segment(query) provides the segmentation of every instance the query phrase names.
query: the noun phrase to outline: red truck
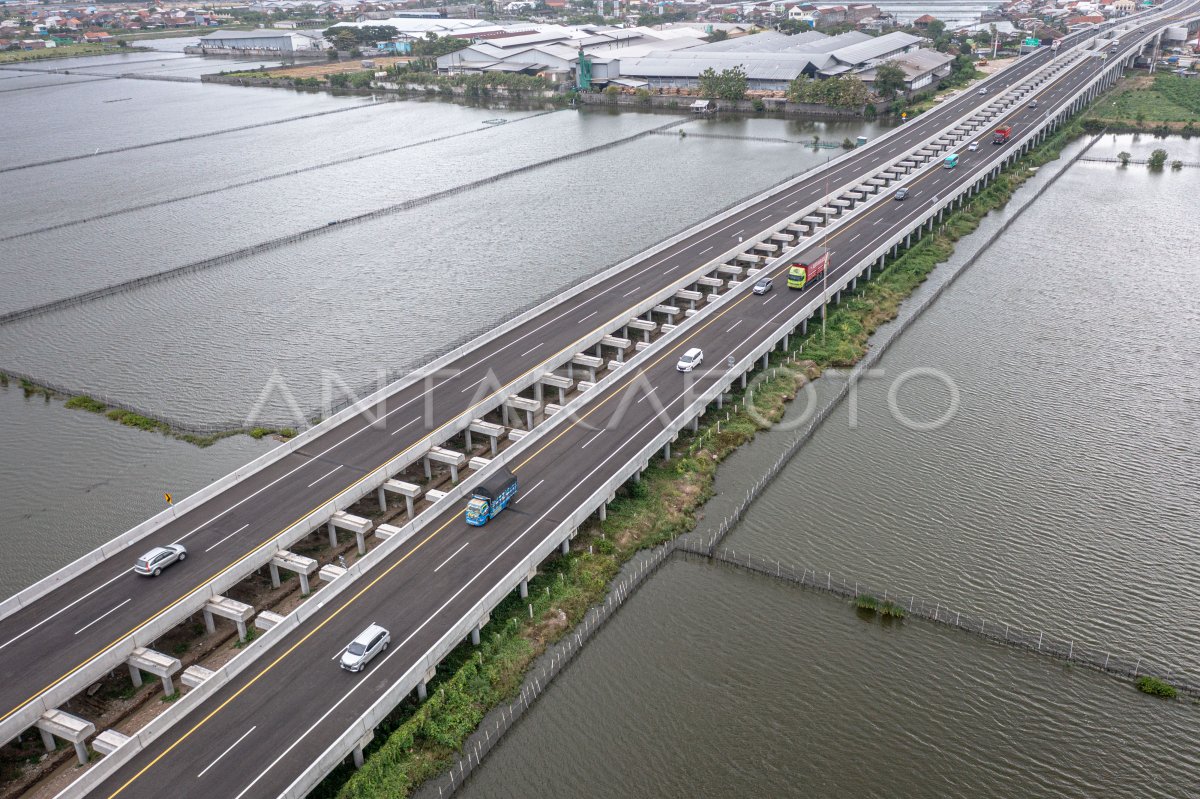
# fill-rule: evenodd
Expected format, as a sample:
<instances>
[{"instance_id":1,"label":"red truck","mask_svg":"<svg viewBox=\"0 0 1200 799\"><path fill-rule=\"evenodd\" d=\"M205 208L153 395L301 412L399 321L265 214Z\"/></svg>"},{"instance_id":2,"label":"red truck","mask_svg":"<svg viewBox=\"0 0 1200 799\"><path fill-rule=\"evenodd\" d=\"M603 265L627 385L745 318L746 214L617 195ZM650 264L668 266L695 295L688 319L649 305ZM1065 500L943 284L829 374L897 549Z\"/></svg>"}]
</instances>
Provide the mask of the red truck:
<instances>
[{"instance_id":1,"label":"red truck","mask_svg":"<svg viewBox=\"0 0 1200 799\"><path fill-rule=\"evenodd\" d=\"M994 133L992 141L993 145L1002 145L1008 143L1012 135L1013 129L1011 125L998 128Z\"/></svg>"}]
</instances>

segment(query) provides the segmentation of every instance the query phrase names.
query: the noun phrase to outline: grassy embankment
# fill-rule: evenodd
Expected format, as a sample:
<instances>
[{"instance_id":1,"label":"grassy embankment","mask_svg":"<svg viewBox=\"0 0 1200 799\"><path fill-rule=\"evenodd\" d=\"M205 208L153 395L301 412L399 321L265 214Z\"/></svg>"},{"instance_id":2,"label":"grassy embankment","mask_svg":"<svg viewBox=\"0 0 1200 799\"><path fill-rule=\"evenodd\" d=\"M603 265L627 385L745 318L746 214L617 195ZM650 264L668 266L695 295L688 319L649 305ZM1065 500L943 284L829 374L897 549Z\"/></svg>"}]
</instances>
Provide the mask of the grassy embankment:
<instances>
[{"instance_id":1,"label":"grassy embankment","mask_svg":"<svg viewBox=\"0 0 1200 799\"><path fill-rule=\"evenodd\" d=\"M196 37L206 35L218 29L211 27L190 27L165 30L140 31L114 34L118 41L125 41L134 42L139 40L152 39ZM241 24L237 25L220 25L220 31L241 30L253 30L256 26L248 24Z\"/></svg>"},{"instance_id":2,"label":"grassy embankment","mask_svg":"<svg viewBox=\"0 0 1200 799\"><path fill-rule=\"evenodd\" d=\"M0 64L5 64L34 61L85 56L109 55L142 51L150 49L143 47L123 47L119 45L103 44L73 44L37 50L21 51L8 51L0 52Z\"/></svg>"},{"instance_id":3,"label":"grassy embankment","mask_svg":"<svg viewBox=\"0 0 1200 799\"><path fill-rule=\"evenodd\" d=\"M1188 135L1200 133L1200 79L1182 77L1170 74L1138 75L1122 79L1105 98L1096 103L1084 115L1084 126L1091 131L1107 127L1110 132L1149 132L1162 135L1177 133Z\"/></svg>"},{"instance_id":4,"label":"grassy embankment","mask_svg":"<svg viewBox=\"0 0 1200 799\"><path fill-rule=\"evenodd\" d=\"M638 550L663 543L691 529L704 502L710 497L717 466L731 451L754 438L761 426L734 401L728 414L712 414L696 435L684 430L671 460L653 460L640 483L626 485L609 507L606 522L594 520L579 532L569 556L552 558L530 584L530 600L522 601L513 594L494 611L480 647L461 645L442 662L425 704L406 701L378 728L364 767L357 771L343 764L312 793L313 799L379 799L405 796L454 762L457 751L491 708L517 694L525 670L542 651L580 621L589 607L602 601L618 569ZM1075 125L1058 133L949 218L937 233L918 242L830 312L824 341L816 325L806 337L793 337L791 351L770 356L778 374L753 386L758 418L778 419L804 379L817 377L823 367L849 367L866 353L868 339L878 326L894 318L903 300L953 251L955 241L974 230L987 211L1003 206L1031 173L1025 168L1051 162L1082 129ZM798 355L804 373L789 366Z\"/></svg>"},{"instance_id":5,"label":"grassy embankment","mask_svg":"<svg viewBox=\"0 0 1200 799\"><path fill-rule=\"evenodd\" d=\"M90 411L127 426L158 433L201 447L207 447L224 438L242 434L258 439L271 435L286 439L296 435L296 430L289 428L269 428L265 427L235 428L208 434L199 434L178 430L165 422L127 410L110 406L99 400L83 394L65 397L64 407L68 409ZM14 378L0 371L0 387L7 388L13 380L18 383L26 397L41 396L48 400L61 396L57 391L23 378Z\"/></svg>"}]
</instances>

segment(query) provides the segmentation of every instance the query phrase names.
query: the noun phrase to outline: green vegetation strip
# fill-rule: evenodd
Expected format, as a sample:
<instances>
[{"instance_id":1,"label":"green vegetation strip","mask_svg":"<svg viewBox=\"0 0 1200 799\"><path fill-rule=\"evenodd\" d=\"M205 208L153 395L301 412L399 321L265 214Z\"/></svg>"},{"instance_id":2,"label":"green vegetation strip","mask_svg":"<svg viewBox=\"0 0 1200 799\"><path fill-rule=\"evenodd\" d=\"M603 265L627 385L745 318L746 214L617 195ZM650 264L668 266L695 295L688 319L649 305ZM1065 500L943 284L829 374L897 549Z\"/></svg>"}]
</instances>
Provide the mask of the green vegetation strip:
<instances>
[{"instance_id":1,"label":"green vegetation strip","mask_svg":"<svg viewBox=\"0 0 1200 799\"><path fill-rule=\"evenodd\" d=\"M479 648L463 643L442 662L423 705L407 699L378 727L362 770L343 763L309 795L315 799L376 799L406 796L425 781L440 774L455 761L460 748L490 710L518 694L524 674L545 648L571 630L592 606L602 601L622 565L640 550L657 546L693 529L699 510L712 494L717 465L771 422L778 420L804 381L817 378L823 367L846 367L860 359L875 328L895 317L903 300L953 251L953 242L975 229L986 212L1003 206L1030 173L1027 168L1054 160L1068 142L1083 130L1073 125L1056 134L946 220L937 234L926 237L887 265L882 273L830 310L824 340L816 324L806 337L793 337L792 351L771 353L772 377L754 381L752 414L741 405L742 392L735 391L727 413L710 414L697 433L682 431L674 459L652 461L640 483L628 483L608 507L606 521L592 520L576 537L571 555L550 559L530 583L530 599L521 601L514 593L496 608ZM891 602L875 603L873 611L903 619L905 610Z\"/></svg>"},{"instance_id":2,"label":"green vegetation strip","mask_svg":"<svg viewBox=\"0 0 1200 799\"><path fill-rule=\"evenodd\" d=\"M1150 695L1168 699L1173 699L1177 697L1178 693L1177 689L1169 683L1159 678L1148 676L1142 676L1136 682L1136 687L1142 692Z\"/></svg>"},{"instance_id":3,"label":"green vegetation strip","mask_svg":"<svg viewBox=\"0 0 1200 799\"><path fill-rule=\"evenodd\" d=\"M201 447L207 447L224 438L242 434L258 439L268 436L276 436L283 439L294 437L297 433L293 428L256 427L250 428L232 428L212 433L200 434L177 429L166 422L146 416L130 410L114 407L87 395L69 395L63 404L66 409L86 411L100 415L126 426L162 434ZM59 392L25 378L17 378L0 372L0 388L7 388L14 379L20 386L26 397L42 396L47 400L60 396Z\"/></svg>"},{"instance_id":4,"label":"green vegetation strip","mask_svg":"<svg viewBox=\"0 0 1200 799\"><path fill-rule=\"evenodd\" d=\"M0 64L16 63L85 56L104 55L142 51L151 49L144 47L131 47L119 45L95 44L73 44L35 50L17 50L0 52Z\"/></svg>"},{"instance_id":5,"label":"green vegetation strip","mask_svg":"<svg viewBox=\"0 0 1200 799\"><path fill-rule=\"evenodd\" d=\"M1200 79L1168 74L1161 74L1154 77L1140 76L1121 81L1105 99L1096 103L1085 117L1085 124L1091 129L1103 126L1115 131L1149 131L1161 133L1179 132L1187 136L1200 133Z\"/></svg>"}]
</instances>

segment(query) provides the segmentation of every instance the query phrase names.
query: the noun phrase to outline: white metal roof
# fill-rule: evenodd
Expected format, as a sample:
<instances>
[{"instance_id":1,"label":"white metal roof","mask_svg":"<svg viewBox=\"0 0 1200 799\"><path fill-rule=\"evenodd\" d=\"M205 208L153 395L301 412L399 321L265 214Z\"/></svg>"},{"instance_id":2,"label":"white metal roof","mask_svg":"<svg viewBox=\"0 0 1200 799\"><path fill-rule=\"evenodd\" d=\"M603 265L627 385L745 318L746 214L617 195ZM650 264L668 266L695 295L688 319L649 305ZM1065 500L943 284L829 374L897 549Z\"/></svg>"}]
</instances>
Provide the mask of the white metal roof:
<instances>
[{"instance_id":1,"label":"white metal roof","mask_svg":"<svg viewBox=\"0 0 1200 799\"><path fill-rule=\"evenodd\" d=\"M844 64L857 65L864 64L874 59L885 57L922 41L920 37L901 32L894 32L878 37L872 37L865 41L847 46L831 52L836 59Z\"/></svg>"},{"instance_id":2,"label":"white metal roof","mask_svg":"<svg viewBox=\"0 0 1200 799\"><path fill-rule=\"evenodd\" d=\"M223 31L219 30L201 37L202 40L250 39L263 38L290 38L299 32L291 30L254 29L256 30L237 30Z\"/></svg>"}]
</instances>

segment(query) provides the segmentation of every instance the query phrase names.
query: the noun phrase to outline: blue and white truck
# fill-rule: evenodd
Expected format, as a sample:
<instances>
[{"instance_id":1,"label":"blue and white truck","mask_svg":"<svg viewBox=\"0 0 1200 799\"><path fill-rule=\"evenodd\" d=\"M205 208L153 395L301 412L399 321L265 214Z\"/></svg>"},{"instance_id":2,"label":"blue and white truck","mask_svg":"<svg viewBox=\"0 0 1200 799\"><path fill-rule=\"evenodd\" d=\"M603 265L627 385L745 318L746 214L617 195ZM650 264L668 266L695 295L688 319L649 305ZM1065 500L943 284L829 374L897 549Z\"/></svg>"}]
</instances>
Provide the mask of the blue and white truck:
<instances>
[{"instance_id":1,"label":"blue and white truck","mask_svg":"<svg viewBox=\"0 0 1200 799\"><path fill-rule=\"evenodd\" d=\"M482 526L506 507L518 491L518 481L516 476L506 470L502 471L486 479L474 489L465 512L465 518L468 524L475 526Z\"/></svg>"}]
</instances>

